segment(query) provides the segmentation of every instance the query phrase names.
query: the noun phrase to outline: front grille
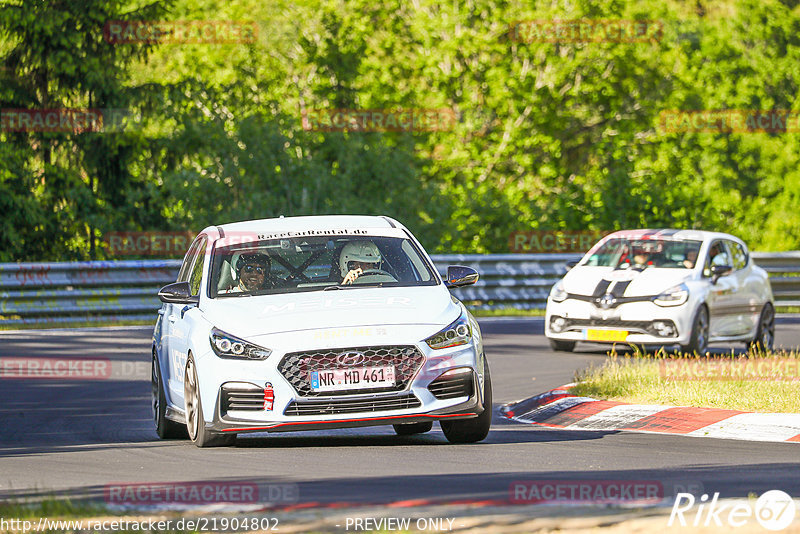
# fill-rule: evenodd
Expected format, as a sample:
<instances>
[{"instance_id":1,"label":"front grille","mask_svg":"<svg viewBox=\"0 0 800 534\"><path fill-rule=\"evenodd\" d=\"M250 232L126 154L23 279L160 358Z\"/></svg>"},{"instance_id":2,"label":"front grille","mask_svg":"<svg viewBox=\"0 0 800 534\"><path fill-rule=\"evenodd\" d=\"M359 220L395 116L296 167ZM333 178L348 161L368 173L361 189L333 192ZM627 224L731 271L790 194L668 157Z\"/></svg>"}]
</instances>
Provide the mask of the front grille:
<instances>
[{"instance_id":1,"label":"front grille","mask_svg":"<svg viewBox=\"0 0 800 534\"><path fill-rule=\"evenodd\" d=\"M433 381L427 388L437 399L442 400L466 396L472 396L474 390L473 386L474 384L472 372L451 378L447 377L440 377Z\"/></svg>"},{"instance_id":2,"label":"front grille","mask_svg":"<svg viewBox=\"0 0 800 534\"><path fill-rule=\"evenodd\" d=\"M221 412L224 414L231 410L254 411L262 411L264 408L264 391L260 389L247 389L227 387L223 386L221 396Z\"/></svg>"},{"instance_id":3,"label":"front grille","mask_svg":"<svg viewBox=\"0 0 800 534\"><path fill-rule=\"evenodd\" d=\"M565 332L571 330L576 330L587 327L613 328L625 330L634 333L641 333L659 336L659 332L654 325L655 322L660 322L672 328L674 333L671 337L677 336L677 330L674 322L670 320L660 319L652 321L637 321L614 319L588 319L571 318L565 319L565 323L559 332ZM551 325L553 321L556 317L551 317Z\"/></svg>"},{"instance_id":4,"label":"front grille","mask_svg":"<svg viewBox=\"0 0 800 534\"><path fill-rule=\"evenodd\" d=\"M421 403L415 395L410 393L389 397L378 397L354 399L336 399L305 401L292 401L284 411L284 415L291 416L313 416L337 414L348 414L366 412L376 412L398 410L421 407Z\"/></svg>"},{"instance_id":5,"label":"front grille","mask_svg":"<svg viewBox=\"0 0 800 534\"><path fill-rule=\"evenodd\" d=\"M627 321L616 319L566 319L567 322L565 328L576 327L595 327L622 328L628 330L637 330L646 331L651 327L652 321Z\"/></svg>"},{"instance_id":6,"label":"front grille","mask_svg":"<svg viewBox=\"0 0 800 534\"><path fill-rule=\"evenodd\" d=\"M277 367L282 376L289 382L300 396L312 397L344 395L358 393L401 391L405 389L410 381L425 361L424 355L414 346L374 346L342 349L333 349L297 352L285 355ZM364 353L364 359L353 367L387 366L395 366L395 386L377 388L318 392L312 391L309 375L312 371L347 368L336 361L337 356L352 352Z\"/></svg>"}]
</instances>

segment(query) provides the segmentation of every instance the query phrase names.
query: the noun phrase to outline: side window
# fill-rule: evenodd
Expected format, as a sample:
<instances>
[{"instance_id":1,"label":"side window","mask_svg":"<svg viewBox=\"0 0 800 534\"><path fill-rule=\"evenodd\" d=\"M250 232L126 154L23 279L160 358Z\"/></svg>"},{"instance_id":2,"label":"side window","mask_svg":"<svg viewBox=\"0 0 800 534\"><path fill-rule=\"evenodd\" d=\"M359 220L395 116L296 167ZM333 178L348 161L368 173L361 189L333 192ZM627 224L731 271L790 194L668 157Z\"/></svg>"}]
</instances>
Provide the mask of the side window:
<instances>
[{"instance_id":1,"label":"side window","mask_svg":"<svg viewBox=\"0 0 800 534\"><path fill-rule=\"evenodd\" d=\"M733 266L730 255L724 242L720 240L713 242L709 250L704 270L704 276L711 276L711 266L718 265L726 265Z\"/></svg>"},{"instance_id":2,"label":"side window","mask_svg":"<svg viewBox=\"0 0 800 534\"><path fill-rule=\"evenodd\" d=\"M196 258L201 240L202 242L201 236L198 236L191 244L184 258L183 263L180 269L177 281L178 282L188 281L189 275L195 258Z\"/></svg>"},{"instance_id":3,"label":"side window","mask_svg":"<svg viewBox=\"0 0 800 534\"><path fill-rule=\"evenodd\" d=\"M741 244L731 241L727 241L728 248L731 252L732 259L734 270L739 270L744 268L747 264L747 255L743 248Z\"/></svg>"},{"instance_id":4,"label":"side window","mask_svg":"<svg viewBox=\"0 0 800 534\"><path fill-rule=\"evenodd\" d=\"M188 280L192 295L198 295L200 291L205 255L205 251L207 242L207 238L204 236L199 242L197 249L195 252L193 263Z\"/></svg>"}]
</instances>

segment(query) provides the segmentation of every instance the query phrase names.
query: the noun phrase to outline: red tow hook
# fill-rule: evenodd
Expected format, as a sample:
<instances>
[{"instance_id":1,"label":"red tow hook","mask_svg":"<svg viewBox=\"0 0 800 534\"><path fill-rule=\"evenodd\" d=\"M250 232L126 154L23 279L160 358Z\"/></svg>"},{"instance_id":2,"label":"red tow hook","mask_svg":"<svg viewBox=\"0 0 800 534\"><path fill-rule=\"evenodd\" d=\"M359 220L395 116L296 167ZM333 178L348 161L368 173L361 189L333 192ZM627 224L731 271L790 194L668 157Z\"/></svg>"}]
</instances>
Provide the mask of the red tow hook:
<instances>
[{"instance_id":1,"label":"red tow hook","mask_svg":"<svg viewBox=\"0 0 800 534\"><path fill-rule=\"evenodd\" d=\"M268 411L272 411L274 404L274 391L271 383L265 383L264 394L264 409Z\"/></svg>"}]
</instances>

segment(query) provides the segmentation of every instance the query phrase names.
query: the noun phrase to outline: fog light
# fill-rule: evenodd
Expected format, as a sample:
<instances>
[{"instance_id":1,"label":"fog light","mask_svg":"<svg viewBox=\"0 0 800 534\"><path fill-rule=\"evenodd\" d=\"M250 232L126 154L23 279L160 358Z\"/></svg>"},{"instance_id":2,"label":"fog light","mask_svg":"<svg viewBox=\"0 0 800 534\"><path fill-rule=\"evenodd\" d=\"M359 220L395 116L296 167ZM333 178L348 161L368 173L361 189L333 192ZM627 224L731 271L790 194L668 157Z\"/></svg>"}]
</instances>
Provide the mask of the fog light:
<instances>
[{"instance_id":1,"label":"fog light","mask_svg":"<svg viewBox=\"0 0 800 534\"><path fill-rule=\"evenodd\" d=\"M654 321L652 324L653 328L657 331L658 335L662 337L672 337L675 333L675 329L673 325L663 321Z\"/></svg>"},{"instance_id":2,"label":"fog light","mask_svg":"<svg viewBox=\"0 0 800 534\"><path fill-rule=\"evenodd\" d=\"M564 318L560 317L555 317L551 319L551 330L554 332L561 332L565 327L567 322Z\"/></svg>"}]
</instances>

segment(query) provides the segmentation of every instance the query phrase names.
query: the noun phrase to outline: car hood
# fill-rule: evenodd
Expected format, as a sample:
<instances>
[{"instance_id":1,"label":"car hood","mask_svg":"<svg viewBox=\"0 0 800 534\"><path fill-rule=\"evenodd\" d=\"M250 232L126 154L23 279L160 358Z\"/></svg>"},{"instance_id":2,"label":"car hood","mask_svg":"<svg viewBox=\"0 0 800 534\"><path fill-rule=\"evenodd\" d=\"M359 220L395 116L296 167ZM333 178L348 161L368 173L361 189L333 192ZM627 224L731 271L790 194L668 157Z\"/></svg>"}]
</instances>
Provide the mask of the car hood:
<instances>
[{"instance_id":1,"label":"car hood","mask_svg":"<svg viewBox=\"0 0 800 534\"><path fill-rule=\"evenodd\" d=\"M419 287L346 289L335 291L323 291L207 300L202 308L206 319L213 325L233 335L248 337L304 330L366 326L407 325L435 325L446 326L455 320L461 312L460 306L455 303L444 285Z\"/></svg>"},{"instance_id":2,"label":"car hood","mask_svg":"<svg viewBox=\"0 0 800 534\"><path fill-rule=\"evenodd\" d=\"M628 284L622 296L647 296L656 295L667 289L693 278L693 271L681 269L660 268L650 267L641 271L630 269L619 270L609 267L592 267L582 266L571 269L563 279L563 287L568 293L582 295L593 295L600 284L605 280L611 282L624 283Z\"/></svg>"}]
</instances>

